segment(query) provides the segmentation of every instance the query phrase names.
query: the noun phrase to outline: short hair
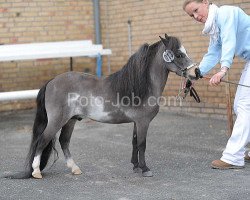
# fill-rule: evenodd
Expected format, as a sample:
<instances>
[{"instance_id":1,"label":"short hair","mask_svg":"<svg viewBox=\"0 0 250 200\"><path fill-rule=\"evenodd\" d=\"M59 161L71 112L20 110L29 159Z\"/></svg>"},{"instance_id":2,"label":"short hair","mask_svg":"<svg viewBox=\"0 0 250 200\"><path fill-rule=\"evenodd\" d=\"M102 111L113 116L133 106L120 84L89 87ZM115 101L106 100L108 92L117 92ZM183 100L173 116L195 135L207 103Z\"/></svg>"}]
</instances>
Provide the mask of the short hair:
<instances>
[{"instance_id":1,"label":"short hair","mask_svg":"<svg viewBox=\"0 0 250 200\"><path fill-rule=\"evenodd\" d=\"M186 7L189 3L194 2L201 3L204 1L202 0L185 0L183 4L183 9L184 11Z\"/></svg>"}]
</instances>

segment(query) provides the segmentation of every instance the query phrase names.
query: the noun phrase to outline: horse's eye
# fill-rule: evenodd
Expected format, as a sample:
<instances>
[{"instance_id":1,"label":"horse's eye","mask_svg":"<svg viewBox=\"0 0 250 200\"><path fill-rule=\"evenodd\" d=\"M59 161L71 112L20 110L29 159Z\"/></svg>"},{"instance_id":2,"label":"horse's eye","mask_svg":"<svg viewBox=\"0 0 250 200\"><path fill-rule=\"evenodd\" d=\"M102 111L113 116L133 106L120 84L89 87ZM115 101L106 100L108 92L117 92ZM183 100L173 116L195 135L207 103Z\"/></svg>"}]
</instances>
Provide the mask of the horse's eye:
<instances>
[{"instance_id":1,"label":"horse's eye","mask_svg":"<svg viewBox=\"0 0 250 200\"><path fill-rule=\"evenodd\" d=\"M176 57L179 58L184 58L186 56L182 53L177 53Z\"/></svg>"}]
</instances>

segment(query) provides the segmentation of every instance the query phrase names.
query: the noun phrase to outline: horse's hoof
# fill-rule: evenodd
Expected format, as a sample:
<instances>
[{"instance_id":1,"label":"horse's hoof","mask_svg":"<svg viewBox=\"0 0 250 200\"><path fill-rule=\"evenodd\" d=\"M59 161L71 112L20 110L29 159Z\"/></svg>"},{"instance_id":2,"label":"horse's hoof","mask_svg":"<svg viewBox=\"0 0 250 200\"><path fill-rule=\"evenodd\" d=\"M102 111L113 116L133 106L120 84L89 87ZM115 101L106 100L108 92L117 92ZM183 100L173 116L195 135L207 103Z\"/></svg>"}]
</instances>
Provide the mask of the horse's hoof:
<instances>
[{"instance_id":1,"label":"horse's hoof","mask_svg":"<svg viewBox=\"0 0 250 200\"><path fill-rule=\"evenodd\" d=\"M41 173L32 173L32 177L36 179L42 179L42 177Z\"/></svg>"},{"instance_id":2,"label":"horse's hoof","mask_svg":"<svg viewBox=\"0 0 250 200\"><path fill-rule=\"evenodd\" d=\"M152 177L153 175L154 174L150 171L145 171L147 172L143 172L142 175L144 177Z\"/></svg>"},{"instance_id":3,"label":"horse's hoof","mask_svg":"<svg viewBox=\"0 0 250 200\"><path fill-rule=\"evenodd\" d=\"M134 173L141 173L141 169L138 167L137 167L133 169Z\"/></svg>"},{"instance_id":4,"label":"horse's hoof","mask_svg":"<svg viewBox=\"0 0 250 200\"><path fill-rule=\"evenodd\" d=\"M82 172L79 168L77 169L76 169L73 171L72 172L73 175L78 175L82 174Z\"/></svg>"}]
</instances>

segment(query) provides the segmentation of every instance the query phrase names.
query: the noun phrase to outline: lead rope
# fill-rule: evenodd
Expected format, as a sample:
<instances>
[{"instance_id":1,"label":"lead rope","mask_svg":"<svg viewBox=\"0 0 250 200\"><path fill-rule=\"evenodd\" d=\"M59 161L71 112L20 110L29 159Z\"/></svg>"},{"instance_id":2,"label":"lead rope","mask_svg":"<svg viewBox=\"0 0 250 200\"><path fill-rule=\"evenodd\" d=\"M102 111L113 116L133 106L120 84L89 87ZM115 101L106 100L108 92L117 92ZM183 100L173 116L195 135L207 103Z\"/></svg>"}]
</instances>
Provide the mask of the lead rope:
<instances>
[{"instance_id":1,"label":"lead rope","mask_svg":"<svg viewBox=\"0 0 250 200\"><path fill-rule=\"evenodd\" d=\"M248 85L246 85L242 84L229 81L223 80L221 78L221 82L227 83L231 84L245 87L250 88L250 86ZM212 79L211 78L211 77L204 76L202 77L208 80Z\"/></svg>"},{"instance_id":2,"label":"lead rope","mask_svg":"<svg viewBox=\"0 0 250 200\"><path fill-rule=\"evenodd\" d=\"M176 97L176 100L184 100L189 93L190 95L190 96L194 98L197 103L200 103L200 99L199 96L193 86L194 84L191 80L187 79L184 79L185 80L184 82L182 78L181 80L180 83L179 91Z\"/></svg>"},{"instance_id":3,"label":"lead rope","mask_svg":"<svg viewBox=\"0 0 250 200\"><path fill-rule=\"evenodd\" d=\"M176 97L176 100L184 99L181 95L181 94L184 90L185 89L184 86L184 79L185 81L184 77L181 76L179 89L178 93Z\"/></svg>"}]
</instances>

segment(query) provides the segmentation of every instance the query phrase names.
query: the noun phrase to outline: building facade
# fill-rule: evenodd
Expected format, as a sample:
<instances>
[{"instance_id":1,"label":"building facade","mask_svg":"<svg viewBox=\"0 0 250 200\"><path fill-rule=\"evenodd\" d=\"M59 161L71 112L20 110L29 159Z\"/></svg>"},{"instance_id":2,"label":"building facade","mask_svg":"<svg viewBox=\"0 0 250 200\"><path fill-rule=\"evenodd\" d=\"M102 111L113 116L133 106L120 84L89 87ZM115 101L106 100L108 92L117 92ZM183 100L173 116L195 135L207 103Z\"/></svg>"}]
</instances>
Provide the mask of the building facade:
<instances>
[{"instance_id":1,"label":"building facade","mask_svg":"<svg viewBox=\"0 0 250 200\"><path fill-rule=\"evenodd\" d=\"M101 35L102 43L104 47L112 50L112 55L108 57L103 57L103 75L107 75L121 69L132 53L136 52L139 47L145 43L153 43L159 40L159 36L166 34L179 37L191 58L198 63L207 49L209 38L202 35L201 33L203 25L196 22L186 15L182 9L183 0L172 1L170 0L157 0L153 1L147 0L100 0L100 13ZM2 0L0 5L0 44L27 43L72 40L81 40L90 39L95 43L95 37L93 3L91 0L70 0L66 1L60 0ZM31 89L35 89L40 87L46 82L58 74L65 72L69 70L69 59L52 59L31 61L9 62L0 62L0 92ZM171 72L169 77L163 94L167 100L164 105L169 109L181 112L187 112L203 116L212 116L222 117L226 116L226 110L227 104L225 84L223 83L216 87L210 87L207 80L200 80L195 83L195 87L201 99L201 103L197 103L189 96L184 100L180 102L175 100L175 96L179 93L181 78ZM95 73L95 60L92 58L74 58L74 70L84 72ZM35 107L35 101L30 101L6 102L0 104L0 111L19 109L31 108ZM250 14L250 2L246 0L218 0L213 2L219 5L235 5L241 7L246 13ZM236 58L236 59L229 73L229 81L238 82L244 62ZM236 87L232 85L230 87L232 101L233 100ZM218 66L211 74L218 70Z\"/></svg>"}]
</instances>

